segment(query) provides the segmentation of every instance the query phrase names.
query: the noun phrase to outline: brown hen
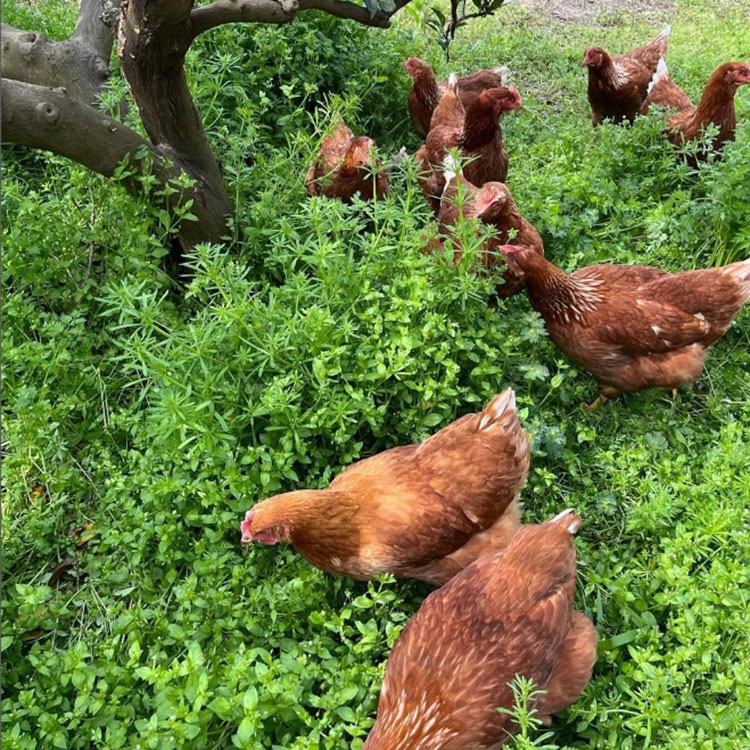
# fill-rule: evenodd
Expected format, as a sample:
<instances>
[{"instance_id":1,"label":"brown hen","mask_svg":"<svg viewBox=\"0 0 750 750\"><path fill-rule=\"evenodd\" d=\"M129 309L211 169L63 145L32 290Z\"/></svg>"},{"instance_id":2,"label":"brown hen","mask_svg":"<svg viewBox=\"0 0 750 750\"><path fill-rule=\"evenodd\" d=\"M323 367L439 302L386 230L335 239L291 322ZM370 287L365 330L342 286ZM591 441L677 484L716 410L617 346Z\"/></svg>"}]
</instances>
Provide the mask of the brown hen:
<instances>
[{"instance_id":1,"label":"brown hen","mask_svg":"<svg viewBox=\"0 0 750 750\"><path fill-rule=\"evenodd\" d=\"M367 580L380 572L442 584L483 554L504 547L520 525L520 509L514 499L526 481L530 455L528 437L518 421L513 390L508 389L494 398L482 412L464 416L421 443L394 448L354 464L339 475L327 489L290 492L267 499L250 509L241 525L243 543L254 541L268 545L288 540L307 561L327 572Z\"/></svg>"},{"instance_id":2,"label":"brown hen","mask_svg":"<svg viewBox=\"0 0 750 750\"><path fill-rule=\"evenodd\" d=\"M671 390L699 378L708 348L727 331L730 324L750 298L750 259L722 267L672 274L654 267L621 265L593 265L568 274L529 248L508 246L500 248L509 266L525 278L527 291L532 305L544 318L549 337L561 350L595 376L599 384L603 398L653 387Z\"/></svg>"},{"instance_id":3,"label":"brown hen","mask_svg":"<svg viewBox=\"0 0 750 750\"><path fill-rule=\"evenodd\" d=\"M446 107L446 117L437 117L440 106L433 116L432 125L424 146L418 151L416 157L422 190L437 216L440 206L440 200L445 184L443 165L447 152L453 148L458 148L465 160L463 171L465 178L478 187L489 181L505 182L508 169L508 154L503 143L499 120L502 114L521 107L521 98L513 86L509 88L493 88L482 92L467 109L463 125L456 125L455 109Z\"/></svg>"},{"instance_id":4,"label":"brown hen","mask_svg":"<svg viewBox=\"0 0 750 750\"><path fill-rule=\"evenodd\" d=\"M462 571L445 586L429 595L397 640L388 659L378 707L377 719L363 750L494 750L507 744L516 728L508 714L497 712L497 707L512 708L515 700L509 684L518 675L533 679L535 686L548 692L537 699L536 708L543 719L575 702L590 679L596 656L598 635L591 621L573 608L577 558L572 537L580 525L580 518L568 509L543 525L522 526L506 549L486 555Z\"/></svg>"},{"instance_id":5,"label":"brown hen","mask_svg":"<svg viewBox=\"0 0 750 750\"><path fill-rule=\"evenodd\" d=\"M424 139L429 131L431 118L435 109L448 87L448 81L437 81L434 73L429 65L420 59L411 57L405 61L404 65L412 78L413 84L407 100L411 119L415 132ZM485 69L463 76L458 80L461 99L464 107L468 106L481 91L491 88L504 87L507 79L508 69L504 66L492 69Z\"/></svg>"},{"instance_id":6,"label":"brown hen","mask_svg":"<svg viewBox=\"0 0 750 750\"><path fill-rule=\"evenodd\" d=\"M639 112L647 94L649 84L655 73L659 60L666 56L668 41L671 30L667 25L661 33L647 44L622 55L612 57L601 47L589 47L585 53L583 63L588 69L588 96L592 111L592 122L595 127L605 118L610 118L617 122L627 120L632 121Z\"/></svg>"},{"instance_id":7,"label":"brown hen","mask_svg":"<svg viewBox=\"0 0 750 750\"><path fill-rule=\"evenodd\" d=\"M498 248L506 243L530 246L543 255L544 251L542 238L534 226L521 215L507 186L500 182L489 182L478 188L470 183L463 176L452 171L452 160L449 154L444 171L447 180L438 215L439 230L443 237L451 240L454 250L454 263L460 262L462 255L461 241L455 231L460 216L465 219L478 218L482 223L493 227L495 232L483 243L481 261L486 268L491 269L498 264L506 265ZM506 298L518 293L524 286L524 281L507 268L503 274L503 283L497 286L496 293L500 298ZM429 250L443 250L442 242L432 240ZM513 230L516 235L511 239L510 234Z\"/></svg>"},{"instance_id":8,"label":"brown hen","mask_svg":"<svg viewBox=\"0 0 750 750\"><path fill-rule=\"evenodd\" d=\"M670 117L667 124L669 138L676 145L681 145L688 141L700 138L705 128L712 124L717 124L719 131L712 144L713 152L720 151L726 141L733 140L735 136L736 120L734 101L735 93L741 85L750 83L750 65L739 62L724 63L714 71L705 88L699 104L695 106L680 87L671 79L665 62L661 60L649 88L649 92L641 110L645 114L653 104L676 109L677 113ZM697 155L699 159L705 159L709 154L701 150ZM696 160L691 158L691 163L695 165Z\"/></svg>"},{"instance_id":9,"label":"brown hen","mask_svg":"<svg viewBox=\"0 0 750 750\"><path fill-rule=\"evenodd\" d=\"M381 163L373 157L373 150L376 146L374 140L366 136L354 137L353 132L341 121L335 130L323 140L315 163L308 171L306 177L306 186L310 195L338 198L347 203L358 193L365 200L371 200L375 194L380 201L388 191L389 183Z\"/></svg>"}]
</instances>

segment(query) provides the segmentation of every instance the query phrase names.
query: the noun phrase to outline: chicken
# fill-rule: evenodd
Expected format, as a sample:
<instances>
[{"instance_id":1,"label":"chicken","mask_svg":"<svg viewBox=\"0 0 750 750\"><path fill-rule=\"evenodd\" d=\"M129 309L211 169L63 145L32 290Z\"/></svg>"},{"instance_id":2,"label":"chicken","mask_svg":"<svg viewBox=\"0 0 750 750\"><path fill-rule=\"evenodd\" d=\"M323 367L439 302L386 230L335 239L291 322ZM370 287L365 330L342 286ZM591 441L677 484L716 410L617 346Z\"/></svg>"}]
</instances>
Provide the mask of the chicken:
<instances>
[{"instance_id":1,"label":"chicken","mask_svg":"<svg viewBox=\"0 0 750 750\"><path fill-rule=\"evenodd\" d=\"M708 348L728 330L730 324L750 298L750 259L723 267L672 274L654 267L619 265L595 265L567 274L530 248L506 245L500 248L509 266L525 279L531 304L544 318L550 339L566 354L595 376L602 394L592 407L623 392L632 392L653 387L671 390L699 378Z\"/></svg>"},{"instance_id":2,"label":"chicken","mask_svg":"<svg viewBox=\"0 0 750 750\"><path fill-rule=\"evenodd\" d=\"M499 117L505 113L521 107L521 100L517 91L512 87L489 89L480 93L467 109L463 125L458 127L455 122L455 109L448 109L449 115L440 119L436 110L425 144L417 153L416 158L422 190L437 216L440 205L440 200L445 184L442 167L447 151L457 147L466 161L463 171L466 179L480 188L485 182L494 181L505 182L508 169L508 155L502 140L502 135L499 124Z\"/></svg>"},{"instance_id":3,"label":"chicken","mask_svg":"<svg viewBox=\"0 0 750 750\"><path fill-rule=\"evenodd\" d=\"M741 85L750 83L750 65L739 62L729 62L719 66L709 79L698 106L694 106L682 89L671 79L665 62L661 60L649 87L649 92L642 108L642 113L647 113L653 104L678 110L669 119L667 125L669 138L676 145L681 145L688 141L700 138L704 129L712 123L718 126L719 132L713 142L713 151L720 151L726 140L733 140L735 135L736 119L734 101L735 93ZM697 157L704 160L708 153L700 152ZM695 166L696 159L691 159L691 163Z\"/></svg>"},{"instance_id":4,"label":"chicken","mask_svg":"<svg viewBox=\"0 0 750 750\"><path fill-rule=\"evenodd\" d=\"M335 130L323 140L315 163L308 171L306 177L306 187L311 196L323 195L332 198L338 198L347 203L358 193L364 199L372 199L374 193L380 201L388 191L388 178L379 161L375 159L372 152L376 145L374 140L366 136L354 137L353 132L341 121Z\"/></svg>"},{"instance_id":5,"label":"chicken","mask_svg":"<svg viewBox=\"0 0 750 750\"><path fill-rule=\"evenodd\" d=\"M504 547L520 525L520 507L514 499L526 481L530 456L528 437L518 421L513 390L508 389L492 399L482 412L466 415L419 444L397 447L354 464L335 478L328 489L295 491L269 498L250 509L241 525L243 543L254 541L268 545L288 540L307 561L327 572L367 580L380 572L442 584L477 558L492 550Z\"/></svg>"},{"instance_id":6,"label":"chicken","mask_svg":"<svg viewBox=\"0 0 750 750\"><path fill-rule=\"evenodd\" d=\"M436 128L455 130L462 128L465 120L465 110L459 94L456 74L451 73L449 77L447 87L432 114L432 121ZM417 151L415 158L420 176L420 183L424 193L435 213L439 212L440 204L439 195L445 184L443 176L437 171L432 169L429 158L429 154L426 144Z\"/></svg>"},{"instance_id":7,"label":"chicken","mask_svg":"<svg viewBox=\"0 0 750 750\"><path fill-rule=\"evenodd\" d=\"M666 56L669 36L671 32L670 26L666 26L659 35L644 46L622 55L612 57L601 47L589 47L584 56L583 65L588 67L588 96L592 111L592 124L597 127L605 118L613 118L617 123L626 119L632 122L642 105L647 95L648 86L655 73L659 60Z\"/></svg>"},{"instance_id":8,"label":"chicken","mask_svg":"<svg viewBox=\"0 0 750 750\"><path fill-rule=\"evenodd\" d=\"M416 133L424 139L429 131L432 115L440 99L448 88L448 81L438 82L430 66L420 59L412 57L403 62L413 81L412 88L409 94L408 105L412 124ZM466 107L485 89L505 86L508 72L506 66L490 69L485 69L462 77L458 80L462 103Z\"/></svg>"},{"instance_id":9,"label":"chicken","mask_svg":"<svg viewBox=\"0 0 750 750\"><path fill-rule=\"evenodd\" d=\"M444 163L446 184L441 201L438 216L439 229L442 236L451 240L454 250L454 263L460 262L462 255L461 239L454 232L461 216L465 219L478 218L483 223L496 229L491 237L484 242L482 249L482 264L490 270L499 263L504 264L502 254L496 251L499 246L507 243L531 246L539 253L544 254L543 241L536 228L521 215L507 186L500 182L489 182L478 188L467 181L461 173L455 174L452 158L449 154ZM498 285L496 292L499 297L506 298L516 294L523 289L523 281L506 268L503 275L504 282ZM444 249L441 240L431 237L427 251L440 251ZM515 231L515 236L510 240L510 231Z\"/></svg>"},{"instance_id":10,"label":"chicken","mask_svg":"<svg viewBox=\"0 0 750 750\"><path fill-rule=\"evenodd\" d=\"M523 526L505 549L485 555L453 578L446 586L430 594L396 641L388 660L380 695L376 721L364 745L365 750L493 750L509 743L517 726L498 707L511 709L515 701L509 683L518 675L533 679L535 686L548 692L537 698L535 708L543 719L575 702L589 682L595 662L598 634L589 618L573 609L576 574L576 555L572 535L580 528L580 518L568 509L544 524Z\"/></svg>"}]
</instances>

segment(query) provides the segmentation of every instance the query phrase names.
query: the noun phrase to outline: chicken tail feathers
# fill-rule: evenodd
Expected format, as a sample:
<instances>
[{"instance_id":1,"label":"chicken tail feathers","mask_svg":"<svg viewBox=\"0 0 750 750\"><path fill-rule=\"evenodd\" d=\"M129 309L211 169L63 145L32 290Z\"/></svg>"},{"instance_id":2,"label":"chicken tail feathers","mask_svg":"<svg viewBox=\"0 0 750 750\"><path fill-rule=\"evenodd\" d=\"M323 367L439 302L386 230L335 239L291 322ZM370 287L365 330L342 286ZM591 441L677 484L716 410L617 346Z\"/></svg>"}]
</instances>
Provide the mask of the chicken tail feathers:
<instances>
[{"instance_id":1,"label":"chicken tail feathers","mask_svg":"<svg viewBox=\"0 0 750 750\"><path fill-rule=\"evenodd\" d=\"M507 66L500 66L493 69L493 72L500 77L500 87L507 87L510 71Z\"/></svg>"},{"instance_id":2,"label":"chicken tail feathers","mask_svg":"<svg viewBox=\"0 0 750 750\"><path fill-rule=\"evenodd\" d=\"M478 426L478 430L490 430L499 425L506 427L510 420L517 420L515 393L512 389L508 388L493 398L484 409L480 418Z\"/></svg>"},{"instance_id":3,"label":"chicken tail feathers","mask_svg":"<svg viewBox=\"0 0 750 750\"><path fill-rule=\"evenodd\" d=\"M734 263L724 267L723 272L738 284L742 306L750 300L750 257L746 260Z\"/></svg>"},{"instance_id":4,"label":"chicken tail feathers","mask_svg":"<svg viewBox=\"0 0 750 750\"><path fill-rule=\"evenodd\" d=\"M581 517L571 508L569 508L549 519L548 523L554 523L562 525L572 535L576 534L582 524Z\"/></svg>"},{"instance_id":5,"label":"chicken tail feathers","mask_svg":"<svg viewBox=\"0 0 750 750\"><path fill-rule=\"evenodd\" d=\"M460 160L456 158L453 154L448 153L443 162L443 168L446 184L445 183L444 193L449 186L452 180L460 173L461 173Z\"/></svg>"},{"instance_id":6,"label":"chicken tail feathers","mask_svg":"<svg viewBox=\"0 0 750 750\"><path fill-rule=\"evenodd\" d=\"M655 85L662 80L669 77L669 73L665 59L661 58L657 65L656 71L648 86L647 94L650 94Z\"/></svg>"},{"instance_id":7,"label":"chicken tail feathers","mask_svg":"<svg viewBox=\"0 0 750 750\"><path fill-rule=\"evenodd\" d=\"M670 25L668 23L654 39L657 40L668 38L671 34L672 30Z\"/></svg>"},{"instance_id":8,"label":"chicken tail feathers","mask_svg":"<svg viewBox=\"0 0 750 750\"><path fill-rule=\"evenodd\" d=\"M516 408L516 400L514 391L509 387L493 398L481 413L477 427L480 432L493 433L497 430L511 438L511 445L515 445L513 453L518 464L520 475L523 475L523 483L528 470L528 462L530 450L528 435L522 426Z\"/></svg>"}]
</instances>

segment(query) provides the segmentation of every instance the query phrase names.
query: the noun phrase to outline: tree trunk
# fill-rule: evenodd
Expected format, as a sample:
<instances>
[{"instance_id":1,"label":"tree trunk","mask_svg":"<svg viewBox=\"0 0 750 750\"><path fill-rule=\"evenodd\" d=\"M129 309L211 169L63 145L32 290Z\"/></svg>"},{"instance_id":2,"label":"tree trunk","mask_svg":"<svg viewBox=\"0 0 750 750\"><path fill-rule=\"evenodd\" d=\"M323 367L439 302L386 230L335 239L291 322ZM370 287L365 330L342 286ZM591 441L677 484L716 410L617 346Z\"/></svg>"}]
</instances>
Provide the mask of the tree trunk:
<instances>
[{"instance_id":1,"label":"tree trunk","mask_svg":"<svg viewBox=\"0 0 750 750\"><path fill-rule=\"evenodd\" d=\"M197 182L195 192L202 214L211 217L206 225L203 241L219 242L227 232L226 220L233 212L218 165L203 130L201 120L190 95L184 70L184 57L193 39L190 21L193 0L126 0L123 6L118 33L118 52L122 69L149 137L160 153L166 156Z\"/></svg>"},{"instance_id":2,"label":"tree trunk","mask_svg":"<svg viewBox=\"0 0 750 750\"><path fill-rule=\"evenodd\" d=\"M373 27L388 27L391 16L411 0L368 0L367 7L345 0L219 0L194 8L194 0L81 0L80 18L70 39L60 42L49 39L42 34L2 26L2 141L49 150L68 157L99 173L111 176L126 156L135 174L124 180L125 187L133 193L140 193L142 184L136 177L151 168L162 186L183 172L195 182L194 187L163 198L169 210L188 207L198 220L183 220L178 234L183 248L189 248L200 242L220 242L228 236L228 219L234 214L224 183L188 88L184 68L184 57L196 36L224 23L243 22L283 24L293 21L300 11L317 10ZM123 72L151 143L96 108L94 104L108 76L114 29L117 37L117 50Z\"/></svg>"},{"instance_id":3,"label":"tree trunk","mask_svg":"<svg viewBox=\"0 0 750 750\"><path fill-rule=\"evenodd\" d=\"M86 103L92 104L109 75L109 61L113 44L112 33L101 20L102 7L99 0L83 0L76 29L69 39L61 42L50 39L40 32L25 32L2 23L2 51L1 68L3 77L35 84L66 88L72 96Z\"/></svg>"}]
</instances>

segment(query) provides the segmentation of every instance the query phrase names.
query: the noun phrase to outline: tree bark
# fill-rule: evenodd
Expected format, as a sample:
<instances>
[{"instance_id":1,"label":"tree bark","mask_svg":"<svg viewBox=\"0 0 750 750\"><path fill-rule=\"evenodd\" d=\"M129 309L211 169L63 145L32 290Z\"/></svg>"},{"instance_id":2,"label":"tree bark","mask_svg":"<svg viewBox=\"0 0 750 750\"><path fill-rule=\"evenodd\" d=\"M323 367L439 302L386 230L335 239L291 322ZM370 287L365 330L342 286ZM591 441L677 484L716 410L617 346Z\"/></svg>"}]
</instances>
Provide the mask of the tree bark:
<instances>
[{"instance_id":1,"label":"tree bark","mask_svg":"<svg viewBox=\"0 0 750 750\"><path fill-rule=\"evenodd\" d=\"M219 168L207 139L188 87L184 69L184 58L193 39L190 21L193 0L126 0L122 7L118 36L118 52L123 72L149 138L159 151L185 170L189 176L197 181L197 191L213 214L218 211L226 218L233 213ZM217 233L213 222L203 241L218 241L225 232L226 222L223 230Z\"/></svg>"},{"instance_id":2,"label":"tree bark","mask_svg":"<svg viewBox=\"0 0 750 750\"><path fill-rule=\"evenodd\" d=\"M294 20L298 12L306 10L319 10L343 19L353 20L364 25L380 28L388 28L393 15L411 0L396 0L392 11L379 10L372 15L367 8L345 0L215 0L210 4L193 9L191 13L192 28L195 36L217 26L228 23L241 22L286 24Z\"/></svg>"},{"instance_id":3,"label":"tree bark","mask_svg":"<svg viewBox=\"0 0 750 750\"><path fill-rule=\"evenodd\" d=\"M194 0L82 0L79 19L71 38L62 42L51 40L38 32L25 32L3 25L2 52L2 140L48 150L74 160L101 174L112 175L127 154L137 174L145 172L150 163L162 185L184 172L195 182L193 189L164 198L171 210L192 199L191 211L199 220L181 222L180 243L188 248L199 242L219 242L226 238L229 218L234 213L222 177L189 90L184 69L184 58L196 35L222 24L239 21L281 24L291 22L301 10L318 10L370 26L388 27L391 16L411 0L395 0L384 10L375 5L373 11L347 0L218 0L194 9ZM123 72L151 143L125 126L91 106L108 76L114 28L117 36L117 51ZM124 183L131 192L140 192L142 183L133 176ZM138 159L135 154L150 154L150 159Z\"/></svg>"},{"instance_id":4,"label":"tree bark","mask_svg":"<svg viewBox=\"0 0 750 750\"><path fill-rule=\"evenodd\" d=\"M70 38L64 41L54 41L37 31L25 32L2 23L2 56L0 68L3 77L51 87L65 87L72 96L86 103L93 102L109 75L109 64L113 43L113 35L101 19L102 9L101 0L82 0L79 18L74 32Z\"/></svg>"}]
</instances>

